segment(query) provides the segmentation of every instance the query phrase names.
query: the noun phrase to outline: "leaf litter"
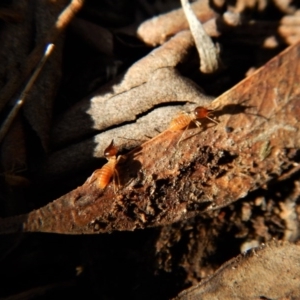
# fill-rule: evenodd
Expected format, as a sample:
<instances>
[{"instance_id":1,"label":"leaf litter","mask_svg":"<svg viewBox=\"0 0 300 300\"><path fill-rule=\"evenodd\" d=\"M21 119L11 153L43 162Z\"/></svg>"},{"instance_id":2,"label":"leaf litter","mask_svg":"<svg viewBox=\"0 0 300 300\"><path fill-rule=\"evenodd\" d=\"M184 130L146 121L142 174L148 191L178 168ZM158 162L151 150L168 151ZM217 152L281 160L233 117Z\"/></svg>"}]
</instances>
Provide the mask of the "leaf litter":
<instances>
[{"instance_id":1,"label":"leaf litter","mask_svg":"<svg viewBox=\"0 0 300 300\"><path fill-rule=\"evenodd\" d=\"M215 4L228 9L224 15L215 10L204 20L204 28L224 46L221 53L225 68L212 76L203 75L198 70L199 62L193 48L193 39L186 27L162 33L158 28L153 29L158 35L160 47L145 55L150 49L141 44L134 45L122 31L128 33L131 29L124 27L131 22L122 18L119 30L111 30L113 38L112 48L107 48L102 55L110 56L107 66L118 65L117 75L112 81L105 73L103 64L95 74L92 64L81 64L78 74L83 74L95 83L73 86L75 97L62 103L68 93L62 85L58 92L51 127L51 140L49 129L36 135L31 134L36 130L31 120L21 127L23 146L15 147L7 141L16 139L8 135L1 148L3 179L18 176L30 181L30 185L6 185L2 196L0 228L2 233L37 231L69 234L112 233L92 236L43 236L39 242L36 236L27 236L24 240L10 236L1 237L2 268L8 280L20 278L21 273L9 274L8 267L12 259L25 268L21 258L34 252L23 247L37 242L38 247L35 253L43 258L44 263L53 262L57 256L66 257L73 269L82 270L77 280L82 281L82 275L100 283L100 290L95 290L92 282L90 295L118 297L118 292L111 289L111 285L118 283L123 289L123 294L146 299L155 297L169 299L188 286L203 281L205 286L215 284L213 274L223 263L249 248L270 242L273 238L293 242L298 242L299 200L299 137L298 86L299 68L295 62L299 60L297 44L289 48L266 64L271 55L277 54L284 42L275 33L277 28L287 42L296 41L297 27L293 22L289 30L283 31L279 18L270 20L266 31L260 30L260 39L267 48L257 48L258 43L251 26L263 26L261 22L239 17L250 3L239 1L235 8L220 2ZM86 179L103 164L98 160L112 139L116 139L118 147L125 158L117 164L122 187L115 190L113 181L104 189L99 189L95 183ZM201 122L201 129L190 125L179 145L182 130L168 131L169 122L181 111L191 112L197 105L213 109L218 125L208 120ZM61 274L53 287L45 285L32 290L32 294L66 291L70 294L80 291L66 274ZM121 35L124 48L137 54L133 65L120 54L116 56L115 51L120 48ZM84 18L95 23L88 5L76 18ZM32 273L25 281L25 289L39 286ZM285 297L294 295L293 283L287 277ZM295 16L296 10L282 3L281 10ZM158 17L153 26L164 20L174 21L167 13ZM253 283L249 283L247 287L239 286L235 292L242 296ZM23 291L17 286L15 290L6 289L2 295L11 295ZM275 253L261 258L264 263L269 259L278 263ZM48 245L59 241L63 244L59 252ZM267 290L273 282L261 279L261 286ZM54 266L59 270L65 267L65 262L57 261ZM279 275L284 271L285 265L280 264L275 268ZM264 11L267 4L260 1L257 12ZM257 50L257 61L246 53ZM241 80L247 72L252 74L229 90L232 85ZM51 268L46 267L42 277L46 280ZM254 261L249 263L255 271L260 272ZM281 296L279 289L274 289L274 297ZM291 245L284 244L291 251L299 251ZM278 250L279 255L288 250L280 246ZM73 26L73 32L66 32L74 39L76 31ZM72 76L64 65L64 76ZM39 270L39 266L32 261L32 269ZM237 259L240 270L246 267ZM106 82L106 86L97 86L97 82ZM80 99L76 94L83 95L87 86L86 95ZM87 49L95 48L90 40ZM72 257L66 255L75 247ZM287 16L280 21L287 24ZM176 20L171 27L181 23ZM261 294L268 295L262 288ZM15 248L23 253L16 253Z\"/></svg>"}]
</instances>

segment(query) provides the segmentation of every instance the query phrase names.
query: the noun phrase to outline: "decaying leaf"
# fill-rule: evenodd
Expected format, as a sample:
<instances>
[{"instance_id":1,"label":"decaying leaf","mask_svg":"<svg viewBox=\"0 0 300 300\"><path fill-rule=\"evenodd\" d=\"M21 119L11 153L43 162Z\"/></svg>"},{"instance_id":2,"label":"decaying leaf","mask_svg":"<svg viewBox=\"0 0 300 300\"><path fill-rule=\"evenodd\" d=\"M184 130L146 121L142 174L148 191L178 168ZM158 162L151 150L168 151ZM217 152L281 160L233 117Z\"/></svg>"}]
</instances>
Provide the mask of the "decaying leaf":
<instances>
[{"instance_id":1,"label":"decaying leaf","mask_svg":"<svg viewBox=\"0 0 300 300\"><path fill-rule=\"evenodd\" d=\"M113 138L120 147L120 151L127 148L133 148L139 145L149 137L153 137L167 128L172 117L178 112L183 109L181 104L186 103L196 103L199 105L210 105L212 98L202 94L200 89L188 79L180 75L174 68L164 68L159 68L151 73L152 75L147 82L126 92L114 95L110 97L106 94L93 97L89 109L87 106L89 102L84 102L66 114L57 125L54 136L57 141L67 141L84 136L93 131L93 127L106 131L91 138L85 139L81 142L72 145L56 152L49 156L41 173L47 174L52 176L61 175L75 169L79 170L91 162L94 157L103 157L103 151ZM163 103L166 104L178 102L178 106L155 107ZM114 125L123 123L127 124L110 129ZM87 119L92 117L94 121L92 125ZM78 119L78 123L73 121ZM86 106L85 110L82 108Z\"/></svg>"},{"instance_id":2,"label":"decaying leaf","mask_svg":"<svg viewBox=\"0 0 300 300\"><path fill-rule=\"evenodd\" d=\"M298 33L297 16L298 3L284 0L264 1L241 0L235 3L221 0L196 1L196 10L207 32L220 46L224 68L214 75L199 73L199 60L189 30L181 11L160 15L180 5L172 1L87 1L75 20L74 15L82 6L82 0L72 0L44 39L36 43L35 33L44 31L42 27L32 31L34 13L39 24L47 22L48 8L36 15L36 9L45 3L52 7L66 0L38 3L28 2L29 8L13 9L10 3L27 4L21 1L9 1L8 8L17 17L10 18L0 5L1 35L8 37L0 51L4 55L2 67L8 71L1 79L0 107L15 94L19 94L45 47L43 43L56 40L68 23L73 19L65 35L62 65L63 75L53 111L52 135L47 153L40 147L45 124L37 119L29 123L20 113L18 123L13 124L14 134L8 135L1 145L0 216L0 247L0 275L2 279L0 298L40 297L61 298L65 295L70 298L121 299L171 299L191 285L196 288L182 293L179 297L209 297L213 289L223 300L233 290L244 299L248 293L256 298L297 298L298 278L296 262L289 270L294 276L290 279L286 269L282 269L281 260L287 267L293 257L297 259L298 246L275 243L263 249L229 260L251 248L270 243L274 239L298 243L299 237L300 195L299 172L300 168L299 129L298 46L289 49L257 71L266 61L278 54L282 46L297 40ZM184 130L167 130L172 119L191 121L194 117L193 109L199 105L211 109L212 120L200 118L200 129L193 122ZM103 151L113 139L119 150L119 160L114 174L96 170L104 164ZM44 100L56 91L38 86ZM162 46L153 51L140 40L154 37L149 43ZM146 23L149 28L137 39L137 27L143 28ZM60 233L64 234L23 234L30 231ZM35 35L26 41L26 31ZM229 90L247 75L248 79ZM104 174L107 180L99 180L99 174ZM26 63L21 62L32 49ZM23 26L14 35L18 23ZM12 47L10 52L2 51L5 47ZM13 61L15 53L21 60ZM150 22L140 23L155 16ZM45 68L44 77L50 76ZM261 279L257 285L254 279Z\"/></svg>"},{"instance_id":3,"label":"decaying leaf","mask_svg":"<svg viewBox=\"0 0 300 300\"><path fill-rule=\"evenodd\" d=\"M178 145L182 132L166 131L126 155L123 161L118 164L118 171L122 186L116 193L112 183L104 191L99 189L96 178L92 177L82 186L40 209L23 216L1 221L1 232L28 231L37 231L67 233L90 233L111 232L115 230L128 230L168 224L197 215L202 212L222 207L245 196L250 192L276 178L292 167L295 159L295 149L299 149L299 109L298 96L300 92L297 82L300 66L294 63L299 59L298 44L286 50L268 63L262 68L211 103L220 124L216 125L204 121L201 133L198 128L188 130L189 136ZM266 140L270 150L266 151Z\"/></svg>"},{"instance_id":4,"label":"decaying leaf","mask_svg":"<svg viewBox=\"0 0 300 300\"><path fill-rule=\"evenodd\" d=\"M53 145L57 148L72 142L72 145L54 153L48 158L40 173L52 176L62 175L70 171L74 172L74 168L78 170L87 165L96 157L103 157L103 152L112 139L116 139L121 151L125 149L131 149L137 146L148 137L152 137L166 128L172 115L176 113L172 104L177 101L179 106L185 103L196 103L204 106L209 105L213 98L203 94L200 88L190 80L182 76L173 68L186 60L188 56L188 51L194 43L188 30L180 33L162 46L152 52L129 68L127 72L119 78L96 91L92 96L87 97L72 107L57 120L53 127ZM101 133L90 139L95 130L101 131ZM177 111L182 110L182 107L178 106ZM165 104L165 108L157 107ZM79 140L82 142L73 144Z\"/></svg>"},{"instance_id":5,"label":"decaying leaf","mask_svg":"<svg viewBox=\"0 0 300 300\"><path fill-rule=\"evenodd\" d=\"M300 270L299 266L300 252L300 246L287 243L283 243L275 241L252 250L249 253L243 254L227 262L211 276L199 284L188 289L178 295L175 299L181 300L212 299L294 299L300 298Z\"/></svg>"},{"instance_id":6,"label":"decaying leaf","mask_svg":"<svg viewBox=\"0 0 300 300\"><path fill-rule=\"evenodd\" d=\"M199 88L193 84L185 85L186 80L178 77L178 80L181 85L177 87L177 82L173 84L169 81L176 76L164 69L175 67L186 59L188 54L186 50L190 48L193 44L191 36L188 32L182 32L161 47L155 50L132 66L125 74L116 79L114 84L111 83L101 88L92 95L84 99L66 112L61 117L54 126L53 132L54 142L59 145L68 142L82 138L98 130L103 130L122 123L135 120L139 115L144 113L161 103L177 101L183 102L188 101L195 97L195 87L199 92ZM191 90L191 96L188 92L189 86Z\"/></svg>"}]
</instances>

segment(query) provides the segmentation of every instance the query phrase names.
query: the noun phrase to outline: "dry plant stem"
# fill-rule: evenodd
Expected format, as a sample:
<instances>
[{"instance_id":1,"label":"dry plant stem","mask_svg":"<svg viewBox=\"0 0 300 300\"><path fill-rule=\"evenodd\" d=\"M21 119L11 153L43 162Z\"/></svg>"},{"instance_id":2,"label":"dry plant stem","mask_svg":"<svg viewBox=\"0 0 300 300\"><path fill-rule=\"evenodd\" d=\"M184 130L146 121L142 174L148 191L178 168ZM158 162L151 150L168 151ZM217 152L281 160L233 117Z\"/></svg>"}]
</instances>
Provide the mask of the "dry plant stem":
<instances>
[{"instance_id":1,"label":"dry plant stem","mask_svg":"<svg viewBox=\"0 0 300 300\"><path fill-rule=\"evenodd\" d=\"M16 92L20 87L26 78L28 78L30 74L35 67L42 56L45 46L50 43L55 43L55 41L61 33L66 27L75 15L83 6L84 0L72 0L71 2L59 16L56 22L45 37L43 41L35 47L35 48L30 54L24 66L22 66L21 71L14 74L14 77L9 80L7 84L2 90L0 97L0 112L6 104Z\"/></svg>"},{"instance_id":2,"label":"dry plant stem","mask_svg":"<svg viewBox=\"0 0 300 300\"><path fill-rule=\"evenodd\" d=\"M299 97L300 93L299 85L295 84L300 76L300 65L294 63L300 59L299 44L286 50L269 62L262 68L214 101L210 104L220 124L202 131L200 135L192 136L176 148L181 132L172 132L168 130L129 153L118 167L122 187L115 196L112 183L102 192L95 184L88 182L44 207L21 216L0 220L0 232L5 233L20 231L37 231L70 234L87 234L131 230L169 224L195 216L207 211L225 206L244 197L250 192L274 180L274 175L280 176L295 163L297 151L300 147ZM233 131L227 132L226 127L233 128ZM247 110L243 107L247 98Z\"/></svg>"},{"instance_id":3,"label":"dry plant stem","mask_svg":"<svg viewBox=\"0 0 300 300\"><path fill-rule=\"evenodd\" d=\"M235 258L227 262L222 266L211 276L204 280L200 283L182 292L175 298L176 300L219 299L229 300L234 299L261 299L263 294L263 299L297 299L300 297L299 280L299 272L300 246L285 242L280 242L274 241L270 243L259 247L250 251L246 254L242 254Z\"/></svg>"},{"instance_id":4,"label":"dry plant stem","mask_svg":"<svg viewBox=\"0 0 300 300\"><path fill-rule=\"evenodd\" d=\"M46 49L44 55L35 70L20 96L21 97L17 100L8 116L1 127L0 132L0 143L9 129L11 125L18 113L21 108L25 102L26 97L31 88L38 76L47 60L51 54L53 50L54 46L54 44L49 44Z\"/></svg>"},{"instance_id":5,"label":"dry plant stem","mask_svg":"<svg viewBox=\"0 0 300 300\"><path fill-rule=\"evenodd\" d=\"M288 179L296 173L300 171L300 164L297 163L292 169L283 175L278 178L278 181L283 181Z\"/></svg>"},{"instance_id":6,"label":"dry plant stem","mask_svg":"<svg viewBox=\"0 0 300 300\"><path fill-rule=\"evenodd\" d=\"M181 0L181 2L184 12L189 23L190 29L194 38L196 47L198 51L200 58L200 68L201 72L206 73L213 73L219 69L219 51L215 46L211 39L205 31L200 21L198 20L193 11L188 0Z\"/></svg>"}]
</instances>

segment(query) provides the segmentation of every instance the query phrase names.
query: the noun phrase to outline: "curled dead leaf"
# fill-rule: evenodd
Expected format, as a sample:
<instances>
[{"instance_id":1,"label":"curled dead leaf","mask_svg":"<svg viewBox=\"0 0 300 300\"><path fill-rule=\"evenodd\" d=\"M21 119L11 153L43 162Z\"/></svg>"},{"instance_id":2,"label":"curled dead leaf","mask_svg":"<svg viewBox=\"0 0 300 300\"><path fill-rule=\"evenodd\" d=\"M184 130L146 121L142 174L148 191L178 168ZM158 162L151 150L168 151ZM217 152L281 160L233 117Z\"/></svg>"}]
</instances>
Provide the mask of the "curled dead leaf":
<instances>
[{"instance_id":1,"label":"curled dead leaf","mask_svg":"<svg viewBox=\"0 0 300 300\"><path fill-rule=\"evenodd\" d=\"M300 245L289 244L275 241L254 249L231 260L226 263L211 276L199 284L188 289L180 293L175 299L181 300L212 299L261 299L262 297L266 299L295 299L300 297L300 284L299 286L300 271L298 262L300 258Z\"/></svg>"}]
</instances>

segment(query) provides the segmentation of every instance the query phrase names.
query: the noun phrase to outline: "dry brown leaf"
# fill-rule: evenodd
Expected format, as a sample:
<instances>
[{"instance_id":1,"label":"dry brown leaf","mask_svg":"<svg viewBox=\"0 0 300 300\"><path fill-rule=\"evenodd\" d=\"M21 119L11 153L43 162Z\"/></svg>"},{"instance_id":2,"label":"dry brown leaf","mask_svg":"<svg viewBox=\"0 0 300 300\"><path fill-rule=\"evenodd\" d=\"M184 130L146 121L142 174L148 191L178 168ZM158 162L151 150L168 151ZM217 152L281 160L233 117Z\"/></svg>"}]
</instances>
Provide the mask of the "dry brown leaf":
<instances>
[{"instance_id":1,"label":"dry brown leaf","mask_svg":"<svg viewBox=\"0 0 300 300\"><path fill-rule=\"evenodd\" d=\"M53 144L56 146L80 140L87 136L89 136L97 130L102 130L127 122L136 120L139 115L143 114L152 109L158 104L178 101L182 102L191 101L197 101L197 98L204 98L200 93L196 94L196 90L200 90L191 81L182 78L178 75L168 75L168 68L172 68L183 62L187 58L188 50L193 44L192 37L188 31L181 32L172 39L137 62L122 76L113 82L101 88L91 96L83 100L70 109L64 114L60 118L54 125L53 132ZM177 77L176 83L171 81ZM157 128L157 123L152 125ZM188 81L189 85L184 83Z\"/></svg>"},{"instance_id":2,"label":"dry brown leaf","mask_svg":"<svg viewBox=\"0 0 300 300\"><path fill-rule=\"evenodd\" d=\"M294 64L299 59L298 54L291 54L292 68L284 55L268 66L260 77L253 71L266 61L263 55L274 55L279 49L267 49L260 47L284 45L284 41L276 34L280 16L275 17L266 9L261 15L254 6L246 12L261 26L240 26L246 15L233 15L228 11L219 17L210 19L205 25L211 24L221 46L225 69L214 76L199 76L197 59L193 43L175 44L157 57L148 56L149 65L141 64L128 79L128 90L96 105L92 111L87 95L109 79L107 71L114 61L122 62L122 71L132 62L145 55L146 48L134 39L116 32L135 32L136 24L132 24L134 13L138 23L143 18L162 12L153 0L148 14L140 7L148 1L138 0L132 7L130 20L124 8L106 1L87 3L88 9L84 7L79 17L100 24L111 31L115 41L113 57L107 58L112 45L97 45L97 41L83 39L76 27L69 28L64 51L64 74L55 106L55 117L65 112L80 99L86 97L86 110L65 122L66 126L75 127L86 126L86 134L76 135L76 128L71 130L75 135L57 141L53 135L52 153L38 153L32 135L27 136L29 164L27 173L3 173L3 179L14 184L28 175L32 184L23 196L23 202L18 202L1 188L0 216L6 217L41 207L64 194L69 193L46 207L22 216L0 220L0 232L22 232L14 235L1 235L0 250L0 267L2 280L1 297L12 298L44 296L54 298L66 294L70 297L101 298L170 299L187 287L203 283L224 263L241 252L268 242L274 238L291 241L299 240L300 190L299 178L298 115L298 88L284 94L283 83L288 88L293 85L288 80L290 72L299 78L298 69ZM114 194L114 182L110 183L104 191L100 191L95 176L74 191L69 192L84 182L102 162L103 150L113 138L124 157L117 166L122 185ZM220 120L218 126L206 120L200 130L193 125L184 133L181 144L177 144L183 132L167 132L155 137L160 132L166 129L170 121L179 110L190 111L199 103L216 109L213 117ZM247 74L250 78L212 104L201 95L201 90L182 75L190 78L205 90L207 94L219 95ZM86 234L74 236L51 234L21 234L26 230L79 233L114 232L110 234ZM286 20L283 36L295 38L297 34L296 14L294 20ZM24 147L14 146L14 153L2 145L6 158L3 162L7 166ZM98 108L110 111L109 127L94 129L95 124L103 126ZM251 269L255 262L248 257L239 264L238 271ZM228 35L220 27L219 19L234 28ZM113 88L122 86L117 82L107 84L108 94L114 94ZM220 209L211 210L236 200L242 192L248 196ZM209 1L215 9L216 3L225 12L223 0ZM117 231L136 228L148 229L122 233ZM212 287L219 287L213 277L208 280ZM24 138L11 135L9 139L18 142ZM223 274L235 275L234 270L225 269ZM156 138L140 146L147 139L146 135ZM273 272L290 276L279 268ZM240 286L245 292L246 275ZM76 284L66 285L76 275ZM264 41L267 36L276 36L273 40ZM292 71L284 73L282 64ZM125 118L119 118L123 110L127 112ZM87 38L96 36L90 30ZM274 82L268 77L271 69ZM77 51L79 43L85 50ZM244 4L258 3L245 0ZM297 148L286 148L293 143ZM289 130L279 130L279 125ZM137 146L133 153L127 152ZM264 82L268 89L261 88ZM169 53L176 58L169 59ZM23 191L18 183L17 189ZM278 92L278 98L272 96Z\"/></svg>"},{"instance_id":3,"label":"dry brown leaf","mask_svg":"<svg viewBox=\"0 0 300 300\"><path fill-rule=\"evenodd\" d=\"M251 252L237 257L227 262L211 276L199 284L188 289L179 294L175 299L181 300L212 299L296 299L300 298L300 270L299 266L300 252L300 246L291 244L274 241L257 249L253 249Z\"/></svg>"},{"instance_id":4,"label":"dry brown leaf","mask_svg":"<svg viewBox=\"0 0 300 300\"><path fill-rule=\"evenodd\" d=\"M62 176L67 173L79 170L90 164L95 158L103 158L103 151L113 138L121 150L126 149L131 149L139 145L144 141L167 128L172 117L183 108L179 105L185 102L192 102L201 105L208 105L213 99L202 94L199 88L193 82L186 78L181 76L174 68L159 68L151 73L147 82L126 92L114 95L107 99L107 95L101 96L97 96L93 98L91 107L85 109L85 113L80 116L74 117L75 112L77 114L84 111L68 111L57 128L56 126L54 137L59 140L61 138L68 139L75 138L75 133L79 139L81 132L79 131L91 130L91 123L82 118L92 117L94 121L92 126L102 130L106 129L104 132L55 152L45 161L43 168L40 172L39 177L43 174L47 176ZM170 103L179 102L177 106L155 107L158 105ZM110 129L110 127L123 123L127 124ZM129 124L125 123L133 122Z\"/></svg>"},{"instance_id":5,"label":"dry brown leaf","mask_svg":"<svg viewBox=\"0 0 300 300\"><path fill-rule=\"evenodd\" d=\"M262 45L267 48L274 48L285 43L289 45L296 43L299 39L299 30L297 24L298 16L299 12L288 2L282 1L275 4L280 8L283 7L289 11L289 15L283 17L281 23L264 20L251 20L247 21L247 13L245 18L244 12L248 10L259 12L265 10L268 3L264 0L258 1L254 0L246 1L242 0L237 2L234 7L228 5L228 9L222 16L217 14L211 15L207 10L206 1L200 1L193 3L196 14L202 13L204 15L197 17L204 23L203 26L208 35L212 37L217 37L229 30L232 31L233 27L237 28L228 38L233 40L236 44L237 39L244 43L257 44ZM181 30L189 28L188 27L182 16L182 10L172 12L156 17L141 24L138 30L139 37L146 43L154 46L159 44L163 44L169 37ZM223 0L219 4L214 1L216 6L220 7L224 6ZM286 24L292 20L293 24Z\"/></svg>"},{"instance_id":6,"label":"dry brown leaf","mask_svg":"<svg viewBox=\"0 0 300 300\"><path fill-rule=\"evenodd\" d=\"M296 83L300 72L300 65L293 63L299 59L298 44L287 49L268 63L258 71L218 98L212 105L216 110L215 115L219 117L220 124L216 126L205 125L201 133L197 129L187 131L192 135L178 146L177 142L183 133L166 131L128 154L122 163L117 166L123 187L115 194L112 183L103 192L98 188L96 178L91 178L82 186L40 209L23 216L1 221L1 232L28 231L38 231L68 233L72 234L110 232L116 230L128 230L168 224L194 216L202 212L222 207L245 196L251 191L278 177L293 166L296 150L300 148L299 107L298 98L300 91Z\"/></svg>"}]
</instances>

